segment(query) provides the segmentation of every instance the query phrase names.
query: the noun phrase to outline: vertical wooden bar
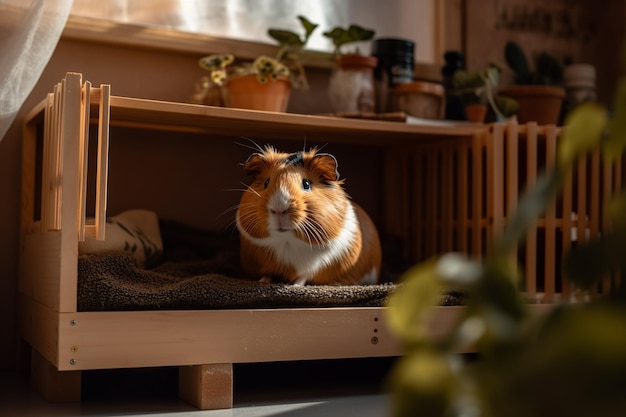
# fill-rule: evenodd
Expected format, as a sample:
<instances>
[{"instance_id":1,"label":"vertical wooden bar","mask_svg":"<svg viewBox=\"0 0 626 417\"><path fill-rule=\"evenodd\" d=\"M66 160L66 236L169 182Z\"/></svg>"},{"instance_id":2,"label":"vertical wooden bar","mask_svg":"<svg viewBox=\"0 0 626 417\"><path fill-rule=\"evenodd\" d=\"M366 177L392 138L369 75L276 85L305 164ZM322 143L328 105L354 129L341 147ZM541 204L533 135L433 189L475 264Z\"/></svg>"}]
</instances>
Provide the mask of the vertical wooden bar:
<instances>
[{"instance_id":1,"label":"vertical wooden bar","mask_svg":"<svg viewBox=\"0 0 626 417\"><path fill-rule=\"evenodd\" d=\"M50 184L50 174L52 169L51 164L51 148L53 133L53 119L55 94L51 93L47 95L46 106L44 113L44 132L42 148L42 180L40 193L41 203L41 231L47 231L50 227Z\"/></svg>"},{"instance_id":2,"label":"vertical wooden bar","mask_svg":"<svg viewBox=\"0 0 626 417\"><path fill-rule=\"evenodd\" d=\"M439 194L438 189L440 188L438 172L439 146L433 145L429 149L429 156L426 160L426 182L428 201L426 208L426 220L427 240L429 243L429 253L433 255L438 253L437 237L438 233L438 204Z\"/></svg>"},{"instance_id":3,"label":"vertical wooden bar","mask_svg":"<svg viewBox=\"0 0 626 417\"><path fill-rule=\"evenodd\" d=\"M519 126L516 122L507 124L506 145L506 154L505 158L506 164L506 211L505 215L508 217L517 205L519 194L518 184L519 178Z\"/></svg>"},{"instance_id":4,"label":"vertical wooden bar","mask_svg":"<svg viewBox=\"0 0 626 417\"><path fill-rule=\"evenodd\" d=\"M413 175L414 179L412 192L413 198L414 225L415 231L414 243L412 248L417 260L422 260L427 257L427 250L425 247L425 215L424 207L425 201L428 197L424 183L425 180L421 174L423 167L423 146L411 152L414 170ZM411 207L406 208L410 210Z\"/></svg>"},{"instance_id":5,"label":"vertical wooden bar","mask_svg":"<svg viewBox=\"0 0 626 417\"><path fill-rule=\"evenodd\" d=\"M442 251L447 252L454 250L453 237L453 226L452 224L454 215L453 204L453 192L454 188L453 171L453 160L454 144L449 144L448 147L442 148L442 176L441 180L442 206L440 210L441 220Z\"/></svg>"},{"instance_id":6,"label":"vertical wooden bar","mask_svg":"<svg viewBox=\"0 0 626 417\"><path fill-rule=\"evenodd\" d=\"M596 151L590 155L590 170L589 181L588 183L590 188L588 189L586 194L589 198L588 220L589 240L597 240L600 230L600 189L601 185L600 180L600 153ZM590 296L597 296L598 292L597 285L591 287Z\"/></svg>"},{"instance_id":7,"label":"vertical wooden bar","mask_svg":"<svg viewBox=\"0 0 626 417\"><path fill-rule=\"evenodd\" d=\"M525 279L525 290L529 297L536 297L537 287L536 278L537 280L537 223L530 226L526 235L525 246L525 263L524 267ZM537 178L538 162L538 152L539 130L538 125L534 122L526 124L526 188L533 186L536 182Z\"/></svg>"},{"instance_id":8,"label":"vertical wooden bar","mask_svg":"<svg viewBox=\"0 0 626 417\"><path fill-rule=\"evenodd\" d=\"M577 204L576 209L577 217L576 238L577 244L582 244L587 240L589 216L587 210L587 157L583 156L578 160L577 167Z\"/></svg>"},{"instance_id":9,"label":"vertical wooden bar","mask_svg":"<svg viewBox=\"0 0 626 417\"><path fill-rule=\"evenodd\" d=\"M623 164L621 158L617 158L614 163L614 190L613 194L616 195L622 191L622 184L623 174L622 170ZM614 277L615 287L619 286L619 284L622 278L622 272L616 272Z\"/></svg>"},{"instance_id":10,"label":"vertical wooden bar","mask_svg":"<svg viewBox=\"0 0 626 417\"><path fill-rule=\"evenodd\" d=\"M572 219L573 211L572 213L573 197L573 174L570 172L565 175L563 184L561 221L562 227L562 247L563 253L567 253L571 247L572 235L573 231L572 226ZM565 301L569 300L571 291L569 281L563 277L561 277L562 291L562 299Z\"/></svg>"},{"instance_id":11,"label":"vertical wooden bar","mask_svg":"<svg viewBox=\"0 0 626 417\"><path fill-rule=\"evenodd\" d=\"M489 220L487 224L487 241L489 245L492 242L496 234L501 232L504 226L504 209L505 195L504 184L505 178L508 174L505 169L504 141L505 143L504 124L493 124L491 133L487 147L487 168L486 172L487 178L486 184L487 202L487 219Z\"/></svg>"},{"instance_id":12,"label":"vertical wooden bar","mask_svg":"<svg viewBox=\"0 0 626 417\"><path fill-rule=\"evenodd\" d=\"M482 258L482 220L483 212L482 208L483 200L483 187L484 181L482 173L482 167L485 162L482 155L483 147L487 133L481 134L475 134L472 139L472 193L472 217L471 221L472 227L472 248L473 254L479 258Z\"/></svg>"},{"instance_id":13,"label":"vertical wooden bar","mask_svg":"<svg viewBox=\"0 0 626 417\"><path fill-rule=\"evenodd\" d=\"M61 203L59 207L61 212L61 251L63 255L60 260L60 275L63 283L59 300L61 312L76 312L77 286L79 195L79 167L80 157L79 153L81 134L81 94L82 78L80 74L74 73L68 73L64 81L62 121L62 160L60 182Z\"/></svg>"},{"instance_id":14,"label":"vertical wooden bar","mask_svg":"<svg viewBox=\"0 0 626 417\"><path fill-rule=\"evenodd\" d=\"M458 190L457 219L457 238L459 249L462 253L469 254L468 235L468 215L469 197L468 182L471 175L469 169L468 158L470 154L469 147L470 146L466 140L460 140L458 147L458 157L457 186Z\"/></svg>"},{"instance_id":15,"label":"vertical wooden bar","mask_svg":"<svg viewBox=\"0 0 626 417\"><path fill-rule=\"evenodd\" d=\"M611 197L613 194L613 179L614 165L607 162L602 167L603 174L602 175L602 193L601 200L603 205L610 201ZM602 285L603 293L608 293L613 288L612 283L611 274L603 278ZM604 214L602 217L601 229L603 233L607 232L610 227L608 217Z\"/></svg>"},{"instance_id":16,"label":"vertical wooden bar","mask_svg":"<svg viewBox=\"0 0 626 417\"><path fill-rule=\"evenodd\" d=\"M79 185L80 189L79 208L79 224L78 228L79 236L79 241L85 241L87 192L88 164L89 138L90 110L91 83L87 80L82 87L81 114L81 122L80 159L80 172Z\"/></svg>"},{"instance_id":17,"label":"vertical wooden bar","mask_svg":"<svg viewBox=\"0 0 626 417\"><path fill-rule=\"evenodd\" d=\"M98 156L96 182L96 202L95 206L96 214L95 218L96 234L96 239L101 240L105 240L107 193L108 171L109 137L110 105L110 85L101 85L100 89L101 93L100 97L98 149Z\"/></svg>"},{"instance_id":18,"label":"vertical wooden bar","mask_svg":"<svg viewBox=\"0 0 626 417\"><path fill-rule=\"evenodd\" d=\"M545 221L544 277L544 300L549 302L553 301L555 293L556 267L556 261L557 257L556 250L556 231L557 227L556 214L556 203L548 205L546 212ZM546 129L545 139L547 168L552 167L556 162L557 128L554 126L547 126Z\"/></svg>"},{"instance_id":19,"label":"vertical wooden bar","mask_svg":"<svg viewBox=\"0 0 626 417\"><path fill-rule=\"evenodd\" d=\"M52 203L52 211L53 209L51 230L59 230L61 227L61 185L63 158L62 150L64 146L63 127L63 122L62 118L64 114L65 78L60 84L55 97L55 122L53 148L53 165L54 169L52 176L51 190L53 194Z\"/></svg>"},{"instance_id":20,"label":"vertical wooden bar","mask_svg":"<svg viewBox=\"0 0 626 417\"><path fill-rule=\"evenodd\" d=\"M179 367L179 397L201 410L233 408L233 383L232 364L218 364L214 365L202 365Z\"/></svg>"}]
</instances>

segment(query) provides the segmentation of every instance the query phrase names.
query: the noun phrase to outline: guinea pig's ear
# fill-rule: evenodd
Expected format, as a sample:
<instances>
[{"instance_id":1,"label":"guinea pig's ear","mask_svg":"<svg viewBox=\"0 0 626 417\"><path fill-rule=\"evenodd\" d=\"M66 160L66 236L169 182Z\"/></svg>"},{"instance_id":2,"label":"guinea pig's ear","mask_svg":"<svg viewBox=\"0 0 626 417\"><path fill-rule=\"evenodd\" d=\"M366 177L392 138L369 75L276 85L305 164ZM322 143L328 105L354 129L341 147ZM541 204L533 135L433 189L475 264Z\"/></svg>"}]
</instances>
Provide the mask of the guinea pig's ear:
<instances>
[{"instance_id":1,"label":"guinea pig's ear","mask_svg":"<svg viewBox=\"0 0 626 417\"><path fill-rule=\"evenodd\" d=\"M330 181L338 181L340 177L338 170L338 164L336 159L333 155L325 153L321 153L315 155L311 160L311 164L313 169L318 173L323 180Z\"/></svg>"},{"instance_id":2,"label":"guinea pig's ear","mask_svg":"<svg viewBox=\"0 0 626 417\"><path fill-rule=\"evenodd\" d=\"M261 154L257 153L253 153L247 160L243 165L244 172L246 176L253 177L257 176L263 169L267 165L266 161Z\"/></svg>"}]
</instances>

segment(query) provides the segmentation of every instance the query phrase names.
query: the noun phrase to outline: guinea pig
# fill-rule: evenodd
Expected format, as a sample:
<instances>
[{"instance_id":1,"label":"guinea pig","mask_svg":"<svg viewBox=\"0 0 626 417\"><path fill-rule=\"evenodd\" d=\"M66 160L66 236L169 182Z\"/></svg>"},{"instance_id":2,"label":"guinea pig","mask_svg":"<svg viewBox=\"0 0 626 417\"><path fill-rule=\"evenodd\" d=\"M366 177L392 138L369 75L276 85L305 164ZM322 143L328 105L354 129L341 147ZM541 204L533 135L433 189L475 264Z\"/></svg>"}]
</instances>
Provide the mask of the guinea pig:
<instances>
[{"instance_id":1,"label":"guinea pig","mask_svg":"<svg viewBox=\"0 0 626 417\"><path fill-rule=\"evenodd\" d=\"M244 272L252 278L259 279L263 282L285 282L297 285L330 285L373 284L379 281L382 254L379 237L375 225L363 209L351 201L343 188L344 180L340 180L335 157L327 153L320 153L317 148L289 154L280 152L267 145L261 152L252 154L243 165L245 174L251 178L251 183L241 196L236 215L236 224L240 234L241 261Z\"/></svg>"}]
</instances>

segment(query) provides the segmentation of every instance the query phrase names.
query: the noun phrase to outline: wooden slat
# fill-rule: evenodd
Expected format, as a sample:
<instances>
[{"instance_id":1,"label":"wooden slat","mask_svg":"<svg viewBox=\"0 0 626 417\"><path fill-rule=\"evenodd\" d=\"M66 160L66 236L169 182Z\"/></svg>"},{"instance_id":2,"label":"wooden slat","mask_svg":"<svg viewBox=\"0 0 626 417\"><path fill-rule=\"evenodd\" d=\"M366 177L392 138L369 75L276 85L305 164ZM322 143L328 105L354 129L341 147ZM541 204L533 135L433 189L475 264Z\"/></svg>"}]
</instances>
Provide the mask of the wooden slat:
<instances>
[{"instance_id":1,"label":"wooden slat","mask_svg":"<svg viewBox=\"0 0 626 417\"><path fill-rule=\"evenodd\" d=\"M444 252L449 252L454 250L453 237L453 231L452 222L454 217L453 198L454 181L453 176L453 158L454 146L448 143L448 147L442 148L442 175L440 188L442 205L440 210L441 216L441 239L442 247Z\"/></svg>"},{"instance_id":2,"label":"wooden slat","mask_svg":"<svg viewBox=\"0 0 626 417\"><path fill-rule=\"evenodd\" d=\"M500 124L493 125L491 135L487 147L487 174L488 178L486 182L487 188L487 217L490 221L488 227L488 244L491 245L496 234L501 233L504 226L505 216L504 210L505 194L505 177L509 175L505 170L505 162L504 147L505 137L504 133L505 129L504 125Z\"/></svg>"},{"instance_id":3,"label":"wooden slat","mask_svg":"<svg viewBox=\"0 0 626 417\"><path fill-rule=\"evenodd\" d=\"M426 186L426 196L428 196L426 202L426 226L425 230L426 236L425 242L426 248L426 253L431 256L437 253L437 232L438 228L437 219L438 199L440 179L437 170L437 160L439 156L439 146L433 146L429 148L429 158L426 159L426 171L429 177Z\"/></svg>"},{"instance_id":4,"label":"wooden slat","mask_svg":"<svg viewBox=\"0 0 626 417\"><path fill-rule=\"evenodd\" d=\"M525 245L525 263L524 267L525 279L525 292L532 297L536 297L537 287L536 283L537 259L537 225L533 224L529 228L526 234ZM538 160L538 150L539 130L536 122L531 122L526 125L526 188L534 186L537 180Z\"/></svg>"},{"instance_id":5,"label":"wooden slat","mask_svg":"<svg viewBox=\"0 0 626 417\"><path fill-rule=\"evenodd\" d=\"M590 171L588 186L585 194L589 199L588 215L589 219L588 223L589 239L594 240L598 239L600 231L600 212L601 196L600 167L600 153L597 151L591 154L590 159ZM599 295L597 285L591 287L590 295L595 296Z\"/></svg>"},{"instance_id":6,"label":"wooden slat","mask_svg":"<svg viewBox=\"0 0 626 417\"><path fill-rule=\"evenodd\" d=\"M96 212L95 220L96 232L96 238L99 240L105 240L106 220L107 190L108 174L109 138L110 112L110 85L101 85L100 90L100 103L98 129L98 156L96 180L96 204L95 208Z\"/></svg>"},{"instance_id":7,"label":"wooden slat","mask_svg":"<svg viewBox=\"0 0 626 417\"><path fill-rule=\"evenodd\" d=\"M471 223L472 225L471 231L472 241L472 252L477 258L482 258L482 228L483 182L482 168L484 161L482 154L485 139L485 135L475 135L472 140L472 217Z\"/></svg>"},{"instance_id":8,"label":"wooden slat","mask_svg":"<svg viewBox=\"0 0 626 417\"><path fill-rule=\"evenodd\" d=\"M402 354L402 350L398 340L391 334L386 325L384 308L359 307L355 308L178 311L100 312L74 313L59 314L59 370L73 370L209 364L390 356ZM431 337L436 340L447 332L462 312L462 307L438 307L432 316Z\"/></svg>"},{"instance_id":9,"label":"wooden slat","mask_svg":"<svg viewBox=\"0 0 626 417\"><path fill-rule=\"evenodd\" d=\"M90 107L91 89L91 83L87 80L82 87L81 114L81 132L80 147L79 151L80 155L80 169L79 186L80 190L79 205L79 226L78 224L79 241L84 241L85 237L86 215L87 197L88 160L89 142Z\"/></svg>"},{"instance_id":10,"label":"wooden slat","mask_svg":"<svg viewBox=\"0 0 626 417\"><path fill-rule=\"evenodd\" d=\"M458 141L458 158L457 185L458 189L457 220L457 239L460 252L469 254L468 232L469 220L469 197L468 182L471 175L469 171L469 163L468 159L470 154L470 145L467 140Z\"/></svg>"},{"instance_id":11,"label":"wooden slat","mask_svg":"<svg viewBox=\"0 0 626 417\"><path fill-rule=\"evenodd\" d=\"M52 222L50 226L50 230L60 230L62 223L62 219L61 206L62 202L61 197L62 190L63 160L63 150L65 145L63 116L65 109L66 81L64 78L59 85L55 96L54 113L54 138L52 144L53 148L53 152L52 156L53 160L53 169L50 188L53 195L51 200L52 204Z\"/></svg>"},{"instance_id":12,"label":"wooden slat","mask_svg":"<svg viewBox=\"0 0 626 417\"><path fill-rule=\"evenodd\" d=\"M556 210L556 203L551 203L546 210L544 227L545 233L544 274L544 301L550 302L554 299L555 293L555 281L557 277L556 261L557 257L556 248L556 231L557 227ZM545 142L547 167L549 168L554 166L556 159L557 137L557 129L553 126L546 128Z\"/></svg>"},{"instance_id":13,"label":"wooden slat","mask_svg":"<svg viewBox=\"0 0 626 417\"><path fill-rule=\"evenodd\" d=\"M61 238L61 277L63 284L60 289L59 311L71 312L76 311L77 285L79 202L79 178L80 173L79 166L80 157L79 153L81 136L81 96L82 78L80 74L68 73L64 81L62 121L62 159L60 183L61 199Z\"/></svg>"},{"instance_id":14,"label":"wooden slat","mask_svg":"<svg viewBox=\"0 0 626 417\"><path fill-rule=\"evenodd\" d=\"M565 177L563 182L562 203L562 211L561 215L562 221L562 245L563 253L567 253L571 249L572 230L573 180L573 174L570 172L565 174ZM571 291L569 281L566 279L561 279L562 287L562 297L565 301L569 300Z\"/></svg>"},{"instance_id":15,"label":"wooden slat","mask_svg":"<svg viewBox=\"0 0 626 417\"><path fill-rule=\"evenodd\" d=\"M413 216L415 228L415 236L408 241L412 241L412 249L415 254L416 260L420 261L425 259L430 254L426 245L425 239L426 227L426 213L424 209L426 200L428 196L425 185L425 180L421 175L423 168L423 149L422 147L412 150L411 154L413 169L413 181L406 184L405 192L413 198L412 205L408 208L410 212L404 213L408 216ZM390 195L390 199L393 201L394 197ZM411 190L411 183L413 188Z\"/></svg>"}]
</instances>

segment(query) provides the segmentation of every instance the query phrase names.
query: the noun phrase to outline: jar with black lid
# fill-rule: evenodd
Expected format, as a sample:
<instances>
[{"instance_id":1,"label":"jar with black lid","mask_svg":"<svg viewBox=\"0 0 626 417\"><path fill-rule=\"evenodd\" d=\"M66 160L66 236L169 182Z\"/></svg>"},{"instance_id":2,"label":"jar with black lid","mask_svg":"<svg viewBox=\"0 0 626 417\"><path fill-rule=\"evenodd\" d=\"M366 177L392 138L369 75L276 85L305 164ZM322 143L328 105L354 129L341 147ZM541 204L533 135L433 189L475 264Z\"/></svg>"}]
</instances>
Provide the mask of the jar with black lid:
<instances>
[{"instance_id":1,"label":"jar with black lid","mask_svg":"<svg viewBox=\"0 0 626 417\"><path fill-rule=\"evenodd\" d=\"M410 40L395 38L382 38L373 40L371 54L377 58L378 64L374 72L376 99L376 109L378 113L388 112L392 110L392 92L395 86L400 84L413 82L414 76L414 55L415 43Z\"/></svg>"}]
</instances>

